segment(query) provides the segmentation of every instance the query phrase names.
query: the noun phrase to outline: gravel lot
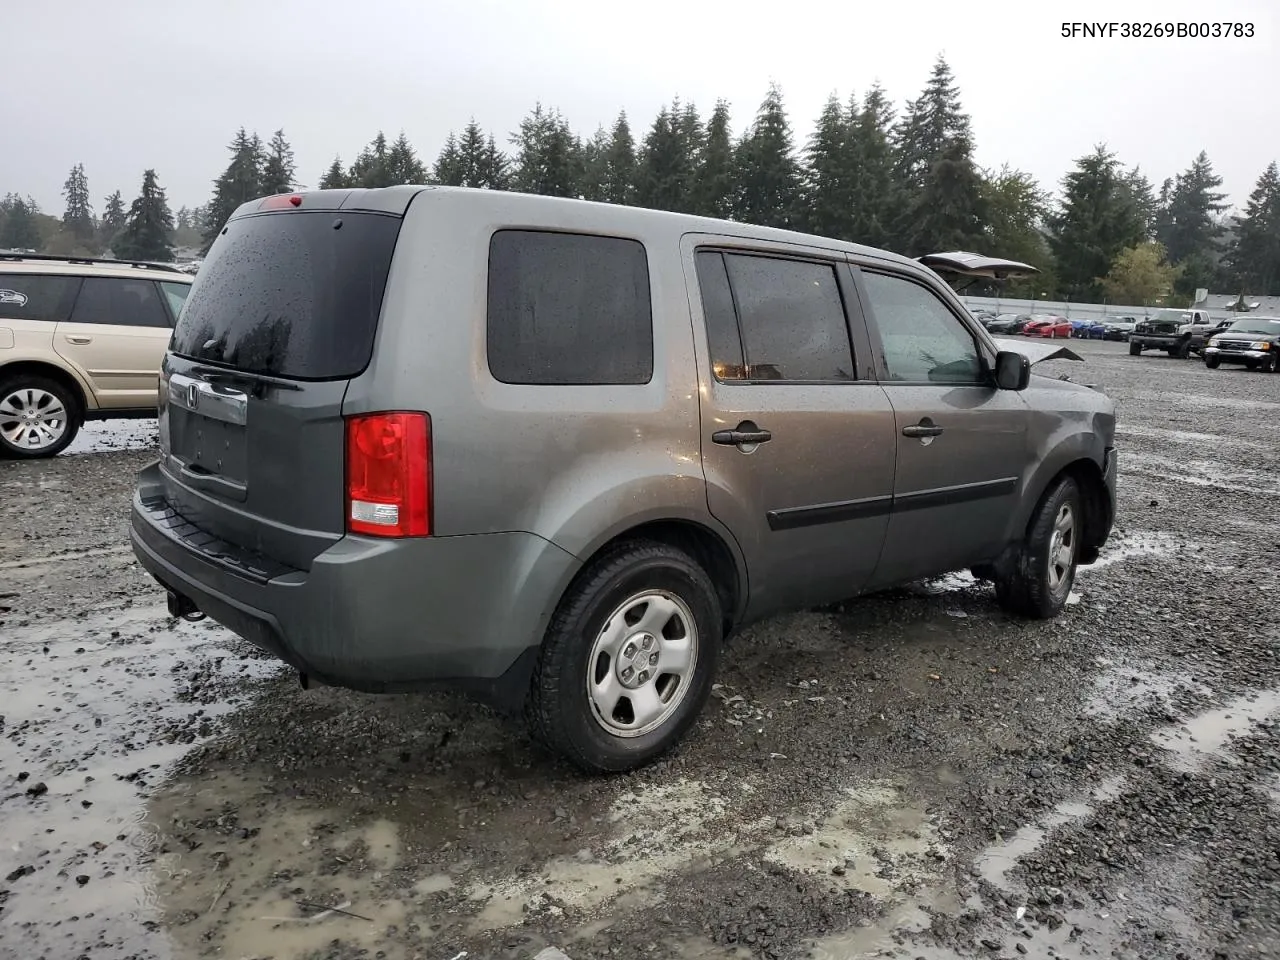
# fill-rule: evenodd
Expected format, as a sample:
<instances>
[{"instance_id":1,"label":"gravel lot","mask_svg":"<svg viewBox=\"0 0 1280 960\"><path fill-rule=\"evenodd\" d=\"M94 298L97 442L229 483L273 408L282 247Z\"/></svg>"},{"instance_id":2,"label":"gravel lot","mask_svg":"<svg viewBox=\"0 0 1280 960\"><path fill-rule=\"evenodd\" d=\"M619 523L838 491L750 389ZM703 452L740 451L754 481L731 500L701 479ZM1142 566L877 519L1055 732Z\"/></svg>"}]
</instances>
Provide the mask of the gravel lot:
<instances>
[{"instance_id":1,"label":"gravel lot","mask_svg":"<svg viewBox=\"0 0 1280 960\"><path fill-rule=\"evenodd\" d=\"M677 754L638 775L588 780L536 751L520 731L462 700L441 696L373 697L327 688L300 689L295 677L215 625L173 622L126 545L127 502L135 472L152 456L153 424L90 425L72 451L50 462L0 465L0 956L29 959L215 958L288 960L529 958L550 945L581 958L999 957L1244 958L1280 956L1280 561L1274 505L1280 495L1280 448L1267 438L1280 411L1280 377L1125 352L1125 344L1072 342L1088 361L1044 366L1105 389L1119 404L1121 510L1113 540L1098 565L1081 571L1072 605L1057 622L1030 625L1004 617L988 589L961 575L762 624L738 639L702 724Z\"/></svg>"}]
</instances>

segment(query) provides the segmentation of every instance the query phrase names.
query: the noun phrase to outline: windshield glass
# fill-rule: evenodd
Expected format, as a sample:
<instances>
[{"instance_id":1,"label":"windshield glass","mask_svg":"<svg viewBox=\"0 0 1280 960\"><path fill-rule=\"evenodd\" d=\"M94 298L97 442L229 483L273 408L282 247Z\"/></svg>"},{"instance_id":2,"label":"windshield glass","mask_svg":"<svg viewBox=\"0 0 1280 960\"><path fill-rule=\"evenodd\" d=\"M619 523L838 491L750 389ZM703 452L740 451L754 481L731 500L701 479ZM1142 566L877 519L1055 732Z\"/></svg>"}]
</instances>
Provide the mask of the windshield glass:
<instances>
[{"instance_id":1,"label":"windshield glass","mask_svg":"<svg viewBox=\"0 0 1280 960\"><path fill-rule=\"evenodd\" d=\"M1280 319L1256 318L1254 319L1236 321L1229 327L1227 332L1269 335L1280 335Z\"/></svg>"},{"instance_id":2,"label":"windshield glass","mask_svg":"<svg viewBox=\"0 0 1280 960\"><path fill-rule=\"evenodd\" d=\"M1161 311L1152 316L1152 321L1163 322L1174 322L1180 324L1190 324L1193 320L1193 314L1176 311Z\"/></svg>"}]
</instances>

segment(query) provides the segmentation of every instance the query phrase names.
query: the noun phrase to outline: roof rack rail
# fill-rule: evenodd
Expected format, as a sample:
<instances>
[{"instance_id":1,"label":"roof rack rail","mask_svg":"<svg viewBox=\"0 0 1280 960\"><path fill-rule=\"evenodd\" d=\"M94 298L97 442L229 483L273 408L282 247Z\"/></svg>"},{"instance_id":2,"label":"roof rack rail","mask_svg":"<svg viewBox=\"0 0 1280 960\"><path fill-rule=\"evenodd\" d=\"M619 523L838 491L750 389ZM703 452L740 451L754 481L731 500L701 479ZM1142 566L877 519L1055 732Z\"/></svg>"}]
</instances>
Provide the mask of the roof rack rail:
<instances>
[{"instance_id":1,"label":"roof rack rail","mask_svg":"<svg viewBox=\"0 0 1280 960\"><path fill-rule=\"evenodd\" d=\"M34 261L47 261L72 264L121 266L181 273L180 268L175 265L138 261L103 258L34 254L0 253L0 261L5 262Z\"/></svg>"}]
</instances>

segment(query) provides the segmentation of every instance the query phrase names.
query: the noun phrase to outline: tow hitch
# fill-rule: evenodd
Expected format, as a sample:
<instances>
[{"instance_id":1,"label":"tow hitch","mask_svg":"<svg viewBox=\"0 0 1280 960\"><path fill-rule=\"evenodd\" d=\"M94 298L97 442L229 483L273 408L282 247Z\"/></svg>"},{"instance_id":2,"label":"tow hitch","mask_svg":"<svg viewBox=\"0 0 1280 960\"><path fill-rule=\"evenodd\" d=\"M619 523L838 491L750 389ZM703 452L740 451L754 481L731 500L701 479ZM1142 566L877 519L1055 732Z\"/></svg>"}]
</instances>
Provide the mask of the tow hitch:
<instances>
[{"instance_id":1,"label":"tow hitch","mask_svg":"<svg viewBox=\"0 0 1280 960\"><path fill-rule=\"evenodd\" d=\"M183 619L192 622L197 622L206 618L206 615L197 608L193 601L186 597L170 591L167 595L167 606L168 612L171 617Z\"/></svg>"}]
</instances>

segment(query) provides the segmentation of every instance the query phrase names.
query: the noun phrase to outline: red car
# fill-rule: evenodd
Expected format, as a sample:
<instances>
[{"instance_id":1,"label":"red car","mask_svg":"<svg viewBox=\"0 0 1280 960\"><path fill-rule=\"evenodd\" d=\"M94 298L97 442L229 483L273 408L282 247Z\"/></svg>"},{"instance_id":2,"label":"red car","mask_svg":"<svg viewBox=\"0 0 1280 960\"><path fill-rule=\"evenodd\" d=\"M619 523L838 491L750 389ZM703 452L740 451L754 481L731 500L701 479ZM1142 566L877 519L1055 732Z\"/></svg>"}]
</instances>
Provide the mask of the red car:
<instances>
[{"instance_id":1,"label":"red car","mask_svg":"<svg viewBox=\"0 0 1280 960\"><path fill-rule=\"evenodd\" d=\"M1072 326L1069 320L1059 317L1037 319L1027 324L1023 331L1023 335L1048 338L1070 338L1072 334Z\"/></svg>"}]
</instances>

